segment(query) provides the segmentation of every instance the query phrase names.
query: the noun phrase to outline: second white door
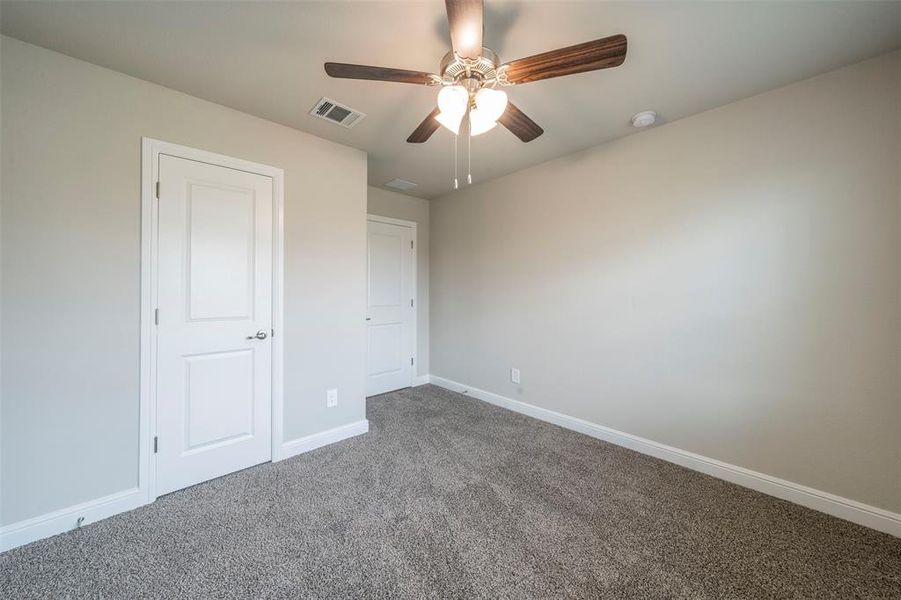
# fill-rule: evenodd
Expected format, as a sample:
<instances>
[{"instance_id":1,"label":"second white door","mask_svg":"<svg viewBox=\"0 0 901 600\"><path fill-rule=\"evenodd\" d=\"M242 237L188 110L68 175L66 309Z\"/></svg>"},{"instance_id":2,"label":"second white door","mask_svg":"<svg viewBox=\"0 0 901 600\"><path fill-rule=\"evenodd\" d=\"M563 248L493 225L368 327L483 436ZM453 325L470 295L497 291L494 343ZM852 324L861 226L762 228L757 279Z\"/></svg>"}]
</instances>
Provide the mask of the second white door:
<instances>
[{"instance_id":1,"label":"second white door","mask_svg":"<svg viewBox=\"0 0 901 600\"><path fill-rule=\"evenodd\" d=\"M156 493L160 495L271 459L271 435L273 207L273 186L271 177L161 154L159 159L158 246L157 404Z\"/></svg>"},{"instance_id":2,"label":"second white door","mask_svg":"<svg viewBox=\"0 0 901 600\"><path fill-rule=\"evenodd\" d=\"M415 320L413 227L372 220L368 222L368 276L367 329L368 349L367 396L372 396L412 385L414 365L414 328Z\"/></svg>"}]
</instances>

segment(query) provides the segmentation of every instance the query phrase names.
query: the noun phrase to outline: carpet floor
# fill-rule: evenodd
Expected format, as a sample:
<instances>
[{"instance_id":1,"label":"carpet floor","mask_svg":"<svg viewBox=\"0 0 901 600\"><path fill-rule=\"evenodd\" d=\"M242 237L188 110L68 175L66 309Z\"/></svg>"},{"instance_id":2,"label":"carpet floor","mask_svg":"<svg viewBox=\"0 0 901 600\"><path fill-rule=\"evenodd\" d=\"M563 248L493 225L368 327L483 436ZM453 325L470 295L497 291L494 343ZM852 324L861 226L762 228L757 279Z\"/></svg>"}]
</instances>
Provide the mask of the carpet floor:
<instances>
[{"instance_id":1,"label":"carpet floor","mask_svg":"<svg viewBox=\"0 0 901 600\"><path fill-rule=\"evenodd\" d=\"M901 598L901 540L432 386L422 386L369 400L370 433L275 464L265 464L165 496L148 506L67 533L0 554L0 597L5 598L584 598Z\"/></svg>"}]
</instances>

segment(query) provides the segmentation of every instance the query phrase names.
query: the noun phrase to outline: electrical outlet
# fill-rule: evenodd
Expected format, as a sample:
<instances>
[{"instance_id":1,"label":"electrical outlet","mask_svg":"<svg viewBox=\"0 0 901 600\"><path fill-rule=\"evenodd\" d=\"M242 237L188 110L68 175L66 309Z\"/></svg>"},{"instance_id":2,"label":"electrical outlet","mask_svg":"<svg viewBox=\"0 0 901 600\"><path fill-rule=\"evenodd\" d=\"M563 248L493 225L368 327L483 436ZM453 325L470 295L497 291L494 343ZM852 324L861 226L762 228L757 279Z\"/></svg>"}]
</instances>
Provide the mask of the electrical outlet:
<instances>
[{"instance_id":1,"label":"electrical outlet","mask_svg":"<svg viewBox=\"0 0 901 600\"><path fill-rule=\"evenodd\" d=\"M511 368L511 382L517 384L521 383L520 382L520 370L517 368Z\"/></svg>"},{"instance_id":2,"label":"electrical outlet","mask_svg":"<svg viewBox=\"0 0 901 600\"><path fill-rule=\"evenodd\" d=\"M338 403L338 389L331 389L327 391L327 407L331 408L332 407L336 407Z\"/></svg>"}]
</instances>

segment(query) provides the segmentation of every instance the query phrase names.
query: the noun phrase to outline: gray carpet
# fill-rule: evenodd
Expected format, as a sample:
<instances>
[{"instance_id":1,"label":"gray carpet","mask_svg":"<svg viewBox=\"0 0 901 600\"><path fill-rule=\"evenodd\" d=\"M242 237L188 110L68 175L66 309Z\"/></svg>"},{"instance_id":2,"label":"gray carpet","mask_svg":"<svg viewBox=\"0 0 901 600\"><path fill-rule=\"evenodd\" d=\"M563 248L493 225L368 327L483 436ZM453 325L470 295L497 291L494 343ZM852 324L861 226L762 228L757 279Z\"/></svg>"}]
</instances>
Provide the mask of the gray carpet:
<instances>
[{"instance_id":1,"label":"gray carpet","mask_svg":"<svg viewBox=\"0 0 901 600\"><path fill-rule=\"evenodd\" d=\"M0 597L5 598L635 598L901 598L901 540L431 386L379 396L368 403L371 433L278 463L263 465L160 498L152 505L0 555Z\"/></svg>"}]
</instances>

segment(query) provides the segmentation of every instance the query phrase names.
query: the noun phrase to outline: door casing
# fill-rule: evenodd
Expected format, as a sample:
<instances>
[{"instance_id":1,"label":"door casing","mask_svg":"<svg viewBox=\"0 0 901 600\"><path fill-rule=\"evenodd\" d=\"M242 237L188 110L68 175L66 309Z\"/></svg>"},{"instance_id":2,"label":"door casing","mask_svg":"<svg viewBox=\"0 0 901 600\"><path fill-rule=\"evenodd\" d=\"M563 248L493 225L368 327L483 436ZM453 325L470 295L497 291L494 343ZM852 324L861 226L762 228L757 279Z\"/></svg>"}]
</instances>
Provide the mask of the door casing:
<instances>
[{"instance_id":1,"label":"door casing","mask_svg":"<svg viewBox=\"0 0 901 600\"><path fill-rule=\"evenodd\" d=\"M419 309L418 286L418 256L419 244L417 234L417 222L371 214L367 214L367 227L369 222L377 222L401 226L410 228L412 232L413 247L412 252L412 285L413 307L413 315L411 327L411 351L414 363L411 372L411 387L415 385L419 365L418 348L418 317Z\"/></svg>"},{"instance_id":2,"label":"door casing","mask_svg":"<svg viewBox=\"0 0 901 600\"><path fill-rule=\"evenodd\" d=\"M272 462L283 459L283 349L284 234L284 171L279 168L144 137L142 141L141 228L140 388L139 429L139 477L138 486L145 504L156 500L156 475L154 455L154 438L156 434L156 368L157 332L155 324L155 300L157 292L158 266L158 220L156 185L159 178L159 155L163 154L271 177L273 184L273 242L272 319L274 334L272 338L272 379L271 426Z\"/></svg>"}]
</instances>

